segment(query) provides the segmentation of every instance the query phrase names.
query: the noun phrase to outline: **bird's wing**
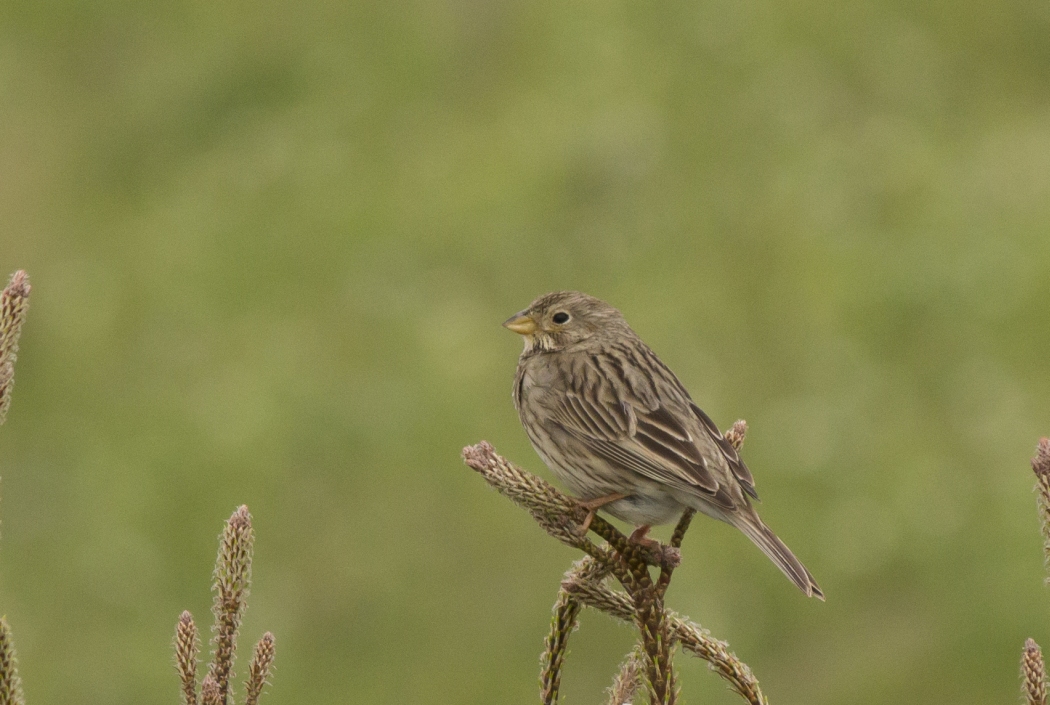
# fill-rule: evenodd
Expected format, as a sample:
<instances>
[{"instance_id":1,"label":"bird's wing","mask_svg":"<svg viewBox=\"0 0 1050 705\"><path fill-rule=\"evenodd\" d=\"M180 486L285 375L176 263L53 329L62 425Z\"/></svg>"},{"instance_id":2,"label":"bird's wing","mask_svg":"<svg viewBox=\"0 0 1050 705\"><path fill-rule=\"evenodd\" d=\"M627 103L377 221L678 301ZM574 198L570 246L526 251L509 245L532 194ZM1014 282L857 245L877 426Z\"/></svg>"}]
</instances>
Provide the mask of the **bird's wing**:
<instances>
[{"instance_id":1,"label":"bird's wing","mask_svg":"<svg viewBox=\"0 0 1050 705\"><path fill-rule=\"evenodd\" d=\"M694 403L690 401L690 409L719 446L734 476L744 491L755 499L759 499L757 492L754 485L754 480L749 468L745 465L738 452L717 427L710 417Z\"/></svg>"},{"instance_id":2,"label":"bird's wing","mask_svg":"<svg viewBox=\"0 0 1050 705\"><path fill-rule=\"evenodd\" d=\"M699 494L716 506L729 510L740 504L728 484L724 468L717 461L726 454L718 440L732 449L717 430L712 434L699 418L695 423L688 410L678 415L665 404L650 408L639 400L616 400L603 398L597 390L604 387L587 385L562 391L551 409L552 420L607 461L683 491Z\"/></svg>"}]
</instances>

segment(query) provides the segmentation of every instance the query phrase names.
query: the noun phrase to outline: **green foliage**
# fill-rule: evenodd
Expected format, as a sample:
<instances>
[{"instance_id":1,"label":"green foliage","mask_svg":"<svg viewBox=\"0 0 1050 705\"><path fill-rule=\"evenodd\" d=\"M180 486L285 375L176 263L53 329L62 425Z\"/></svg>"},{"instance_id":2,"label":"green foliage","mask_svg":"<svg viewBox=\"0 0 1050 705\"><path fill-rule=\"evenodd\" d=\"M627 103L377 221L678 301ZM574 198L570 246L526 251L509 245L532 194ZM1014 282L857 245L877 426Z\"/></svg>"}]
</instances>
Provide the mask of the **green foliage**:
<instances>
[{"instance_id":1,"label":"green foliage","mask_svg":"<svg viewBox=\"0 0 1050 705\"><path fill-rule=\"evenodd\" d=\"M534 703L537 658L555 585L571 557L462 468L458 449L486 437L517 463L542 472L512 409L509 390L520 342L498 324L545 290L576 287L616 304L722 427L742 416L752 424L745 455L763 499L762 515L819 578L829 602L805 601L744 538L708 520L693 525L668 601L730 642L775 703L1007 703L1016 698L1017 649L1028 635L1045 645L1046 605L1025 459L1050 418L1050 176L1050 20L1044 3L771 2L559 3L135 2L0 3L0 255L34 276L33 312L20 346L16 400L0 438L4 533L0 556L0 603L16 633L21 674L33 703L171 704L177 687L169 646L172 620L183 608L205 615L216 519L243 502L252 508L263 540L245 633L276 632L283 652L268 703ZM593 702L632 643L631 633L585 613L560 688L566 703ZM680 669L689 702L735 703L703 669Z\"/></svg>"}]
</instances>

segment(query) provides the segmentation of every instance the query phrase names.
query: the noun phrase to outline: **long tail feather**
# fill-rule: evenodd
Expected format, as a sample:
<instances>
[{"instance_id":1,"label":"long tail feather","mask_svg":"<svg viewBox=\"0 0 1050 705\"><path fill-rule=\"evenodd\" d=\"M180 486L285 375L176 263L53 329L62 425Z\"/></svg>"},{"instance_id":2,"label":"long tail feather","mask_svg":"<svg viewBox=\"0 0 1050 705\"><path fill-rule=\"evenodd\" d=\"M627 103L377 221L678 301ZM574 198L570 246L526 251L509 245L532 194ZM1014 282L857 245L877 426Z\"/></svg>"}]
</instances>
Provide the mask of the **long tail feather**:
<instances>
[{"instance_id":1,"label":"long tail feather","mask_svg":"<svg viewBox=\"0 0 1050 705\"><path fill-rule=\"evenodd\" d=\"M754 511L747 514L741 513L736 515L733 524L747 535L774 563L793 582L808 596L824 600L824 595L811 574L784 543L763 522Z\"/></svg>"}]
</instances>

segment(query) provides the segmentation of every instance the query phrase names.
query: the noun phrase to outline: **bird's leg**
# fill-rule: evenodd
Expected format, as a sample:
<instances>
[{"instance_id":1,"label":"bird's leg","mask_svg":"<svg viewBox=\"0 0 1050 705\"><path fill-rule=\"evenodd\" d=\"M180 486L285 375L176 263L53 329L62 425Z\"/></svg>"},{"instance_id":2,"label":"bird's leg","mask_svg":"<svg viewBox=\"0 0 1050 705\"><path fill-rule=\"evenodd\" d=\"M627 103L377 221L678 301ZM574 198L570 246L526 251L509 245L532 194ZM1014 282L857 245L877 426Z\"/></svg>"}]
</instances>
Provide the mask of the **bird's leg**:
<instances>
[{"instance_id":1,"label":"bird's leg","mask_svg":"<svg viewBox=\"0 0 1050 705\"><path fill-rule=\"evenodd\" d=\"M608 495L585 501L578 501L581 506L589 511L579 531L580 536L585 537L596 514L597 510L606 505L629 496L623 493L614 493Z\"/></svg>"},{"instance_id":2,"label":"bird's leg","mask_svg":"<svg viewBox=\"0 0 1050 705\"><path fill-rule=\"evenodd\" d=\"M659 541L646 537L652 525L642 525L637 527L628 538L628 542L652 549L659 549L660 545Z\"/></svg>"},{"instance_id":3,"label":"bird's leg","mask_svg":"<svg viewBox=\"0 0 1050 705\"><path fill-rule=\"evenodd\" d=\"M640 525L634 530L628 539L631 543L640 543L646 540L646 537L652 525Z\"/></svg>"}]
</instances>

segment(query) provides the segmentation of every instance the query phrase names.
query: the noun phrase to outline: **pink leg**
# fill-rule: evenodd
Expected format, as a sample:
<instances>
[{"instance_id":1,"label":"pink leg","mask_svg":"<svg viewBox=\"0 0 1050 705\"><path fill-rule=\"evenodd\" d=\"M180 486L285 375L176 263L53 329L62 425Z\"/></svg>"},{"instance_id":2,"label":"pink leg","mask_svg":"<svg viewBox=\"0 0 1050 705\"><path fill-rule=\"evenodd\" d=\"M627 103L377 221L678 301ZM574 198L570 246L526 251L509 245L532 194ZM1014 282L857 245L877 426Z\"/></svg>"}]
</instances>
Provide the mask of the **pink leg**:
<instances>
[{"instance_id":1,"label":"pink leg","mask_svg":"<svg viewBox=\"0 0 1050 705\"><path fill-rule=\"evenodd\" d=\"M588 513L579 531L580 536L585 536L589 530L591 524L596 514L597 510L606 505L624 498L630 495L622 493L614 493L605 496L590 500L580 501L580 505L587 509Z\"/></svg>"},{"instance_id":2,"label":"pink leg","mask_svg":"<svg viewBox=\"0 0 1050 705\"><path fill-rule=\"evenodd\" d=\"M648 533L651 528L651 525L641 525L636 528L629 538L632 543L639 543L645 540Z\"/></svg>"},{"instance_id":3,"label":"pink leg","mask_svg":"<svg viewBox=\"0 0 1050 705\"><path fill-rule=\"evenodd\" d=\"M659 541L646 537L651 527L650 525L641 525L636 528L628 538L629 542L641 545L653 549L660 547Z\"/></svg>"}]
</instances>

